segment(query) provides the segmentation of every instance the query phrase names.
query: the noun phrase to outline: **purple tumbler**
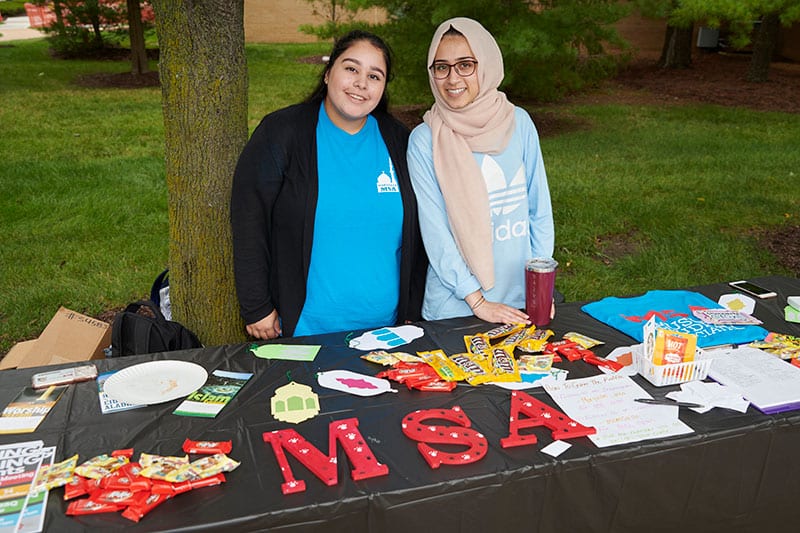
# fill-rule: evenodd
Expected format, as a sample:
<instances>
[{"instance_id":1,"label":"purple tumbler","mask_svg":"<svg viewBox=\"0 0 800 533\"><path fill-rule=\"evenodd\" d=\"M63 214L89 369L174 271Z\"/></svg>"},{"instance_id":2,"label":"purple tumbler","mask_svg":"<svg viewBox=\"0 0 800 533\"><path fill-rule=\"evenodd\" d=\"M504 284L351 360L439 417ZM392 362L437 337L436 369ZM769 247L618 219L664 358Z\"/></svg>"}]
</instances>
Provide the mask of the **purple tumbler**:
<instances>
[{"instance_id":1,"label":"purple tumbler","mask_svg":"<svg viewBox=\"0 0 800 533\"><path fill-rule=\"evenodd\" d=\"M527 260L525 267L526 302L526 312L529 316L531 323L537 326L547 326L550 322L550 316L553 299L554 283L557 263L554 259L546 258L534 258Z\"/></svg>"}]
</instances>

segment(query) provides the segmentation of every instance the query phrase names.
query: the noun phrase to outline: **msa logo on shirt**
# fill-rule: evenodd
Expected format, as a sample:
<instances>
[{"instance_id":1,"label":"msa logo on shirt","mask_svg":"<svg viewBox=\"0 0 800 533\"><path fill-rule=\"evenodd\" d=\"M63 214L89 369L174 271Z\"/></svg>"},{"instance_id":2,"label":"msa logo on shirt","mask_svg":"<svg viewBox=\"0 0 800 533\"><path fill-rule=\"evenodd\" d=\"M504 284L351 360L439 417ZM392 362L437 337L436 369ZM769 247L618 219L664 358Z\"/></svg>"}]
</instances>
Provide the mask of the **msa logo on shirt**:
<instances>
[{"instance_id":1,"label":"msa logo on shirt","mask_svg":"<svg viewBox=\"0 0 800 533\"><path fill-rule=\"evenodd\" d=\"M395 178L395 174L391 158L389 158L389 170L390 174L388 176L385 172L381 172L377 179L376 185L378 193L395 193L399 192L398 184Z\"/></svg>"},{"instance_id":2,"label":"msa logo on shirt","mask_svg":"<svg viewBox=\"0 0 800 533\"><path fill-rule=\"evenodd\" d=\"M491 213L495 221L494 236L495 241L503 241L527 236L528 232L526 179L523 165L518 169L511 180L507 182L505 174L502 169L492 157L487 156L482 160L481 169L487 188ZM505 220L499 221L496 217L506 215Z\"/></svg>"}]
</instances>

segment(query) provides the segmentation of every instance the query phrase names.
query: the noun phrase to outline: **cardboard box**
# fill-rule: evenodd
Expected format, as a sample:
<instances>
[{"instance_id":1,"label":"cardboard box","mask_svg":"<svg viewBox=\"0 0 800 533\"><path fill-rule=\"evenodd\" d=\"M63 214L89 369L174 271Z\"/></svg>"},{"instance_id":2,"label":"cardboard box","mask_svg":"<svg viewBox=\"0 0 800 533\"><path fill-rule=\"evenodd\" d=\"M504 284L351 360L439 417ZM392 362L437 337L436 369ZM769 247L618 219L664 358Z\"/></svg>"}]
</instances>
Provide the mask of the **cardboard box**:
<instances>
[{"instance_id":1,"label":"cardboard box","mask_svg":"<svg viewBox=\"0 0 800 533\"><path fill-rule=\"evenodd\" d=\"M52 318L38 339L17 343L0 363L0 369L13 368L24 368L85 361L105 358L104 350L111 344L111 325L100 320L61 307Z\"/></svg>"}]
</instances>

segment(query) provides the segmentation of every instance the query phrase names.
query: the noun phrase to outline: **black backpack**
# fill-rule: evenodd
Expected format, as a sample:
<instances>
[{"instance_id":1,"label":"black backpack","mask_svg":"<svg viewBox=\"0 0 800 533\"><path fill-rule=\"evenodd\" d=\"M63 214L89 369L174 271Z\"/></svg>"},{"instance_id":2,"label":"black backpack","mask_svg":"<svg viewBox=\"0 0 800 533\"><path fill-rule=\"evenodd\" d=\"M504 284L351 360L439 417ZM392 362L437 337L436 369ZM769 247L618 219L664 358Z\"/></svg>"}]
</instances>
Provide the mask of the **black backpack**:
<instances>
[{"instance_id":1,"label":"black backpack","mask_svg":"<svg viewBox=\"0 0 800 533\"><path fill-rule=\"evenodd\" d=\"M112 327L112 357L162 352L203 347L194 333L179 323L165 319L159 307L151 301L147 300L129 304L126 309L115 317Z\"/></svg>"}]
</instances>

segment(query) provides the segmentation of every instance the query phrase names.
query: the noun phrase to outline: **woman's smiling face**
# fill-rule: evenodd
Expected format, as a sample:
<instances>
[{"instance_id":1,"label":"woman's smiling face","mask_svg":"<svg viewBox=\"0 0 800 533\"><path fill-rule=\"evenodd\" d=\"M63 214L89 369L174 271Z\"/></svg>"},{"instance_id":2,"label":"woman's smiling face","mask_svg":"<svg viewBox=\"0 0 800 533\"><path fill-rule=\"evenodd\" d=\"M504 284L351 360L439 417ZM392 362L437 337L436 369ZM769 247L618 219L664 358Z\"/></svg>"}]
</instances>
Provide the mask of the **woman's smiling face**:
<instances>
[{"instance_id":1,"label":"woman's smiling face","mask_svg":"<svg viewBox=\"0 0 800 533\"><path fill-rule=\"evenodd\" d=\"M342 129L351 133L359 131L365 122L367 115L374 110L382 98L386 85L386 63L382 51L366 40L356 42L338 57L325 76L325 81L328 87L325 99L325 109L332 122Z\"/></svg>"},{"instance_id":2,"label":"woman's smiling face","mask_svg":"<svg viewBox=\"0 0 800 533\"><path fill-rule=\"evenodd\" d=\"M480 87L477 74L480 64L478 64L475 70L471 75L463 77L458 75L455 68L451 68L448 76L443 79L434 79L435 85L441 98L453 109L460 109L472 103L478 96ZM445 35L440 42L435 55L433 63L444 63L452 65L462 61L475 61L476 59L466 38L460 35Z\"/></svg>"}]
</instances>

